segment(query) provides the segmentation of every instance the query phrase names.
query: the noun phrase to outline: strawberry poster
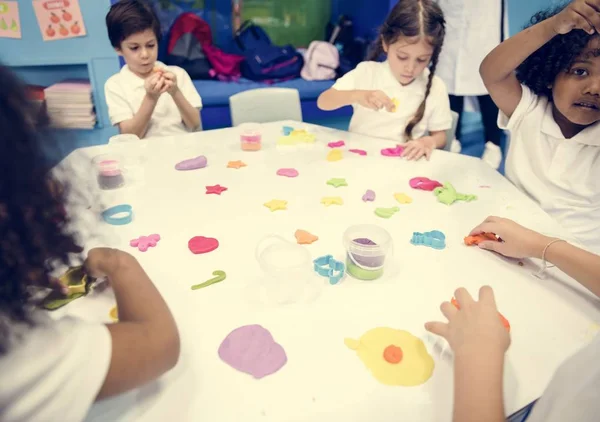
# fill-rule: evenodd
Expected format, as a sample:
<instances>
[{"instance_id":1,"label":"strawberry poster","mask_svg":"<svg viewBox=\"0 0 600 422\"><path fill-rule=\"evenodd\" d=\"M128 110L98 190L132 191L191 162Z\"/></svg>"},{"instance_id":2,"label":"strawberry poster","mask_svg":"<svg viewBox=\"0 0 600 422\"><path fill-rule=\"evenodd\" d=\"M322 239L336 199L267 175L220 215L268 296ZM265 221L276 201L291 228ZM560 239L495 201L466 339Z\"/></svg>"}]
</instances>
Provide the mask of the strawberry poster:
<instances>
[{"instance_id":1,"label":"strawberry poster","mask_svg":"<svg viewBox=\"0 0 600 422\"><path fill-rule=\"evenodd\" d=\"M7 38L14 38L21 39L21 28L19 14L18 1L0 1L0 37Z\"/></svg>"},{"instance_id":2,"label":"strawberry poster","mask_svg":"<svg viewBox=\"0 0 600 422\"><path fill-rule=\"evenodd\" d=\"M79 4L79 0L33 0L33 5L42 35L44 41L50 41L85 36L86 32Z\"/></svg>"}]
</instances>

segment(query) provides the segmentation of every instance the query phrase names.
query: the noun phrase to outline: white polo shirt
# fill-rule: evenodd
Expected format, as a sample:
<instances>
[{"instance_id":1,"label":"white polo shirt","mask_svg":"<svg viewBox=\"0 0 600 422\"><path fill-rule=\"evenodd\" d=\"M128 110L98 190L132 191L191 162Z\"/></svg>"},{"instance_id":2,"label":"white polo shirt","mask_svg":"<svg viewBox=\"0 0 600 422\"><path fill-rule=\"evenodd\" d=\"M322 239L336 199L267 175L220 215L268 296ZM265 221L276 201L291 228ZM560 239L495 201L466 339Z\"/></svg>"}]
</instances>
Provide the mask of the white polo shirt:
<instances>
[{"instance_id":1,"label":"white polo shirt","mask_svg":"<svg viewBox=\"0 0 600 422\"><path fill-rule=\"evenodd\" d=\"M353 90L380 90L392 99L396 98L399 102L396 112L389 112L384 109L377 111L372 110L357 104L352 105L354 110L349 129L350 131L370 136L393 140L399 143L406 142L404 132L407 125L412 119L424 98L428 78L430 73L429 69L425 69L411 84L404 86L397 81L390 68L388 60L381 62L367 61L361 63L353 70L342 77L333 85L334 89L342 91ZM442 80L434 75L430 93L427 99L424 117L412 132L414 139L421 138L431 131L446 131L452 126L452 118L447 90Z\"/></svg>"},{"instance_id":2,"label":"white polo shirt","mask_svg":"<svg viewBox=\"0 0 600 422\"><path fill-rule=\"evenodd\" d=\"M523 93L519 104L509 120L501 111L498 120L499 127L511 131L510 144L506 164L506 175L513 184L532 198L550 215L587 247L596 253L600 253L600 124L597 123L587 128L571 139L565 139L552 114L552 103L545 97L537 97L528 87L522 86Z\"/></svg>"},{"instance_id":3,"label":"white polo shirt","mask_svg":"<svg viewBox=\"0 0 600 422\"><path fill-rule=\"evenodd\" d=\"M112 341L107 326L100 324L92 324L68 317L53 322L46 317L33 328L22 325L13 328L22 337L15 339L7 354L0 356L0 373L2 377L0 384L0 420L14 422L39 421L61 421L76 422L84 420L106 378L112 354Z\"/></svg>"},{"instance_id":4,"label":"white polo shirt","mask_svg":"<svg viewBox=\"0 0 600 422\"><path fill-rule=\"evenodd\" d=\"M600 402L599 398L600 386L600 335L597 335L590 344L568 359L556 372L542 396L535 404L526 422L563 422L567 421L588 422L597 422L600 418Z\"/></svg>"},{"instance_id":5,"label":"white polo shirt","mask_svg":"<svg viewBox=\"0 0 600 422\"><path fill-rule=\"evenodd\" d=\"M115 125L132 118L139 109L146 94L144 85L145 80L134 74L125 64L119 72L108 79L105 85L105 95L111 123ZM164 93L159 99L152 115L145 137L168 136L180 133L189 133L184 124L180 112L170 94ZM202 101L189 76L185 70L176 66L166 66L160 62L156 62L156 65L162 68L166 68L176 76L179 89L192 106L198 109L202 108Z\"/></svg>"}]
</instances>

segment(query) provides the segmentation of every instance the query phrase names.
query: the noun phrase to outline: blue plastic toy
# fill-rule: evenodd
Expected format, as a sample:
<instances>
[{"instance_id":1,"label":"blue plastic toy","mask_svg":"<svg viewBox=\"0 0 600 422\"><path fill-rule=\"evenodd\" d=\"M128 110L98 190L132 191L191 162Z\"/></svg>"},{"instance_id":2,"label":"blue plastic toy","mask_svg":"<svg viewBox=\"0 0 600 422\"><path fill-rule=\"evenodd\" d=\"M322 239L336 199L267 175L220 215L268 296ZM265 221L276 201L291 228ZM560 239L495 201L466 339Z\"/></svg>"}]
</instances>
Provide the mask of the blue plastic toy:
<instances>
[{"instance_id":1,"label":"blue plastic toy","mask_svg":"<svg viewBox=\"0 0 600 422\"><path fill-rule=\"evenodd\" d=\"M423 233L414 232L411 240L411 244L418 246L420 245L429 247L440 250L446 247L445 239L445 235L441 232L437 230L432 231Z\"/></svg>"},{"instance_id":2,"label":"blue plastic toy","mask_svg":"<svg viewBox=\"0 0 600 422\"><path fill-rule=\"evenodd\" d=\"M283 132L284 136L289 136L294 130L294 128L289 126L283 126Z\"/></svg>"},{"instance_id":3,"label":"blue plastic toy","mask_svg":"<svg viewBox=\"0 0 600 422\"><path fill-rule=\"evenodd\" d=\"M331 285L335 285L343 278L345 270L345 265L343 262L335 260L332 255L327 255L318 258L313 261L314 265L314 269L319 275L324 277L328 277Z\"/></svg>"}]
</instances>

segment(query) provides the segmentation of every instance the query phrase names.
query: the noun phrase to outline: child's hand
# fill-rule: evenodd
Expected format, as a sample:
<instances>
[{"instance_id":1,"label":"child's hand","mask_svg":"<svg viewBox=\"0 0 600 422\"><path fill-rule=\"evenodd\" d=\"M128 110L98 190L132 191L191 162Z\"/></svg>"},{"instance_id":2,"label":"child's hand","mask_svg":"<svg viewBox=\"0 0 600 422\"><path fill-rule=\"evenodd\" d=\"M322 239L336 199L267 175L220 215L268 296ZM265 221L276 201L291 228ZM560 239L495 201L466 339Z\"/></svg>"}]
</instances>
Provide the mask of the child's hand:
<instances>
[{"instance_id":1,"label":"child's hand","mask_svg":"<svg viewBox=\"0 0 600 422\"><path fill-rule=\"evenodd\" d=\"M600 32L600 0L573 0L565 9L553 18L553 28L557 34L565 34L574 29L581 29L591 34L595 32Z\"/></svg>"},{"instance_id":2,"label":"child's hand","mask_svg":"<svg viewBox=\"0 0 600 422\"><path fill-rule=\"evenodd\" d=\"M148 95L154 99L158 99L167 89L166 82L166 78L164 77L162 72L156 72L146 78L144 85L146 91Z\"/></svg>"},{"instance_id":3,"label":"child's hand","mask_svg":"<svg viewBox=\"0 0 600 422\"><path fill-rule=\"evenodd\" d=\"M458 302L460 310L449 302L442 303L441 310L449 323L437 322L427 322L424 327L430 332L446 339L456 355L463 353L468 355L477 354L490 355L496 353L504 354L510 345L510 335L498 317L498 311L495 301L493 290L488 286L483 286L479 292L479 302L475 301L465 288L459 288L455 293L455 297Z\"/></svg>"},{"instance_id":4,"label":"child's hand","mask_svg":"<svg viewBox=\"0 0 600 422\"><path fill-rule=\"evenodd\" d=\"M377 111L383 108L385 108L388 112L392 112L394 109L394 104L390 98L386 94L381 91L377 90L371 91L366 90L364 91L359 91L358 99L357 102L364 107Z\"/></svg>"},{"instance_id":5,"label":"child's hand","mask_svg":"<svg viewBox=\"0 0 600 422\"><path fill-rule=\"evenodd\" d=\"M120 257L126 253L119 250L110 248L94 248L89 251L88 256L84 263L84 267L88 275L93 278L101 278L107 276L109 277L118 270L120 263Z\"/></svg>"},{"instance_id":6,"label":"child's hand","mask_svg":"<svg viewBox=\"0 0 600 422\"><path fill-rule=\"evenodd\" d=\"M178 90L178 86L177 79L175 74L171 72L165 72L163 75L165 79L165 82L167 87L167 91L170 95L174 95Z\"/></svg>"},{"instance_id":7,"label":"child's hand","mask_svg":"<svg viewBox=\"0 0 600 422\"><path fill-rule=\"evenodd\" d=\"M424 156L429 160L433 151L436 147L435 139L429 136L427 136L416 140L410 141L404 144L404 151L402 156L408 160L417 160Z\"/></svg>"},{"instance_id":8,"label":"child's hand","mask_svg":"<svg viewBox=\"0 0 600 422\"><path fill-rule=\"evenodd\" d=\"M501 242L491 241L487 241L481 242L478 246L483 249L494 251L502 255L513 258L525 258L532 257L541 258L544 249L553 239L536 232L523 227L511 220L492 216L487 218L484 222L472 230L470 235L474 235L484 233L493 233L500 237Z\"/></svg>"}]
</instances>

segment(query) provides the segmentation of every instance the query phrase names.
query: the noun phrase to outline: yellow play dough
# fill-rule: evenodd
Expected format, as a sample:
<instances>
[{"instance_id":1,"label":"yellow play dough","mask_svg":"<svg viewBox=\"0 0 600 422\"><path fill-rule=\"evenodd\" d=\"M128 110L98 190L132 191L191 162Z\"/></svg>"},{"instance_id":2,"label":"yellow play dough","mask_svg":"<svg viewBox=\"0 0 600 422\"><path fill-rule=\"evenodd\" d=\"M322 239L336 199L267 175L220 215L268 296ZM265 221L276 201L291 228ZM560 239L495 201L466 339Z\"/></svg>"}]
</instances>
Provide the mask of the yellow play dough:
<instances>
[{"instance_id":1,"label":"yellow play dough","mask_svg":"<svg viewBox=\"0 0 600 422\"><path fill-rule=\"evenodd\" d=\"M401 386L415 386L425 383L432 375L434 367L434 361L421 340L408 332L385 327L379 327L368 331L358 340L348 338L344 340L347 347L356 351L359 357L378 381L386 385ZM403 355L401 361L395 364L387 362L384 358L384 350L391 345L400 347Z\"/></svg>"}]
</instances>

